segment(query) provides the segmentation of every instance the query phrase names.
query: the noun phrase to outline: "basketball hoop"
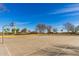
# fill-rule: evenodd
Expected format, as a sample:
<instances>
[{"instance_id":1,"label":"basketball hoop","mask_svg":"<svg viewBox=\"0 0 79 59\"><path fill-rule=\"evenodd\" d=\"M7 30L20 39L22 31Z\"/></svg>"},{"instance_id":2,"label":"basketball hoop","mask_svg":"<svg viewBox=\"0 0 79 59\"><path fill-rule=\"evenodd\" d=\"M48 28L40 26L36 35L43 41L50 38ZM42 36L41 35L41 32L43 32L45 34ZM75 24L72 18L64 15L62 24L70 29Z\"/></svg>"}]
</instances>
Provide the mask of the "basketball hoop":
<instances>
[{"instance_id":1,"label":"basketball hoop","mask_svg":"<svg viewBox=\"0 0 79 59\"><path fill-rule=\"evenodd\" d=\"M4 25L2 28L2 44L4 44L4 28L7 26L14 27L15 25L13 21L12 23L11 23L8 25Z\"/></svg>"}]
</instances>

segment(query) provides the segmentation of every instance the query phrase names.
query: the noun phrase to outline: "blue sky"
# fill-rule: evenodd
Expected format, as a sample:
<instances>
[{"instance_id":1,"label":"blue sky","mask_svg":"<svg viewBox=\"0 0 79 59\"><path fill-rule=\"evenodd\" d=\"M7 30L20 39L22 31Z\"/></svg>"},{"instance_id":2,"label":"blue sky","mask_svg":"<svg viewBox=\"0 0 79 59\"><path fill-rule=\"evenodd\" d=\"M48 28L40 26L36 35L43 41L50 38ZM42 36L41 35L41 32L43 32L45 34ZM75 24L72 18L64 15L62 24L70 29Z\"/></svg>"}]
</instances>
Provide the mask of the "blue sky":
<instances>
[{"instance_id":1,"label":"blue sky","mask_svg":"<svg viewBox=\"0 0 79 59\"><path fill-rule=\"evenodd\" d=\"M50 4L44 3L27 3L29 4L25 3L15 3L17 4L13 3L9 3L11 4L7 3L5 4L4 2L4 4L0 4L0 30L1 28L4 24L7 24L13 21L14 22L16 23L17 27L24 28L26 27L27 28L32 30L35 29L36 24L41 23L47 24L48 25L52 25L50 26L59 28L63 27L63 24L67 22L69 22L73 23L76 27L79 23L79 4L75 3L77 4L62 3L64 4L58 3L48 3Z\"/></svg>"}]
</instances>

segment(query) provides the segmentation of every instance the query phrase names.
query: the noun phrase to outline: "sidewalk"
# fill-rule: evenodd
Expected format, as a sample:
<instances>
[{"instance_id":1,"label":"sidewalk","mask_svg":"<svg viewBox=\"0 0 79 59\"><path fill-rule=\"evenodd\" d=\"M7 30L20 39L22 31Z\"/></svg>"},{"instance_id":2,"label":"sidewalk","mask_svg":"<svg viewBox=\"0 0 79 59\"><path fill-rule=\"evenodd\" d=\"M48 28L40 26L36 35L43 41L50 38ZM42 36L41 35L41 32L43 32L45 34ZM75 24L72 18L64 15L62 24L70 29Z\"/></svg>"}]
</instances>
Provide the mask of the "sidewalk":
<instances>
[{"instance_id":1,"label":"sidewalk","mask_svg":"<svg viewBox=\"0 0 79 59\"><path fill-rule=\"evenodd\" d=\"M10 56L10 54L8 48L4 45L6 44L0 44L0 56Z\"/></svg>"}]
</instances>

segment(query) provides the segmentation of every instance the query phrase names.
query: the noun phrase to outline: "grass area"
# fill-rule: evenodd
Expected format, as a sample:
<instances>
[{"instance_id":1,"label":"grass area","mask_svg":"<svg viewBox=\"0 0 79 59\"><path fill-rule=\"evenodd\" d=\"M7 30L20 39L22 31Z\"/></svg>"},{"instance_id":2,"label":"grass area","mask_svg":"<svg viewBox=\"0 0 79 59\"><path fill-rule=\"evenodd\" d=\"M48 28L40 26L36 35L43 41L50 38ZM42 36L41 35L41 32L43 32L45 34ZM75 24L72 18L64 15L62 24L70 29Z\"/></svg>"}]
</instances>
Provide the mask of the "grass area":
<instances>
[{"instance_id":1,"label":"grass area","mask_svg":"<svg viewBox=\"0 0 79 59\"><path fill-rule=\"evenodd\" d=\"M6 38L15 38L17 36L13 35L4 35L3 37ZM0 36L1 39L2 37L3 36Z\"/></svg>"}]
</instances>

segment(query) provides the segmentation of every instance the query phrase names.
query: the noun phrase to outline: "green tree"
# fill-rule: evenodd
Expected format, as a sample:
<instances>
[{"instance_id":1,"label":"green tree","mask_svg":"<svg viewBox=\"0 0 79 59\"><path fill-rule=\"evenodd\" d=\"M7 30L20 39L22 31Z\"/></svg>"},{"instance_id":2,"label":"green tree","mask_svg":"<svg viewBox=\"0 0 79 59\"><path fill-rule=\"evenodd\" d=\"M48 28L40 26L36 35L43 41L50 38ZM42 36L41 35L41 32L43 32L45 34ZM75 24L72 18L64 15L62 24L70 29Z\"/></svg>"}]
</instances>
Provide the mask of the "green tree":
<instances>
[{"instance_id":1,"label":"green tree","mask_svg":"<svg viewBox=\"0 0 79 59\"><path fill-rule=\"evenodd\" d=\"M13 28L12 31L13 34L18 34L20 30L19 28Z\"/></svg>"},{"instance_id":2,"label":"green tree","mask_svg":"<svg viewBox=\"0 0 79 59\"><path fill-rule=\"evenodd\" d=\"M19 33L20 29L18 27L16 30L16 33Z\"/></svg>"},{"instance_id":3,"label":"green tree","mask_svg":"<svg viewBox=\"0 0 79 59\"><path fill-rule=\"evenodd\" d=\"M8 28L6 28L2 30L6 33L9 33L10 31L10 29Z\"/></svg>"},{"instance_id":4,"label":"green tree","mask_svg":"<svg viewBox=\"0 0 79 59\"><path fill-rule=\"evenodd\" d=\"M16 28L12 28L11 32L14 34L16 34Z\"/></svg>"}]
</instances>

